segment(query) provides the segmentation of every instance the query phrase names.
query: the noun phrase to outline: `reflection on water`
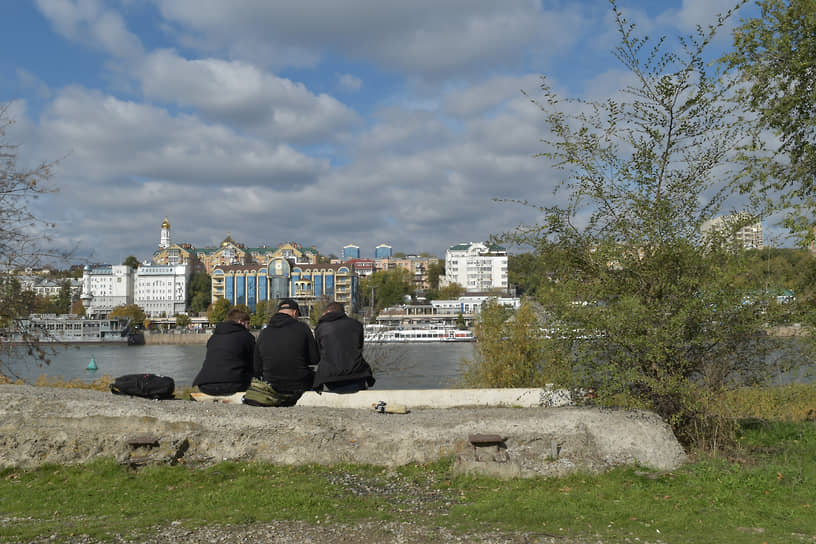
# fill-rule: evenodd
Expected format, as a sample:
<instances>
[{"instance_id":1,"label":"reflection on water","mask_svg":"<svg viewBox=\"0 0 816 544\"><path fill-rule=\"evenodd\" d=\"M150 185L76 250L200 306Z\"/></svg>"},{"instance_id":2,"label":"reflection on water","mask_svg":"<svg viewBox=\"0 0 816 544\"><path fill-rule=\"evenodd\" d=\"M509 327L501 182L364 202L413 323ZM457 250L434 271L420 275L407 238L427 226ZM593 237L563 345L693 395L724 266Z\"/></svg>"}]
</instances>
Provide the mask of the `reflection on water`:
<instances>
[{"instance_id":1,"label":"reflection on water","mask_svg":"<svg viewBox=\"0 0 816 544\"><path fill-rule=\"evenodd\" d=\"M67 347L57 347L53 355L49 354L51 364L45 365L26 355L23 349L15 350L15 358L9 365L11 371L28 382L34 382L41 374L71 380L77 378L83 381L91 381L103 375L116 376L134 373L153 373L173 377L178 387L189 386L200 368L206 352L206 345L156 345L134 346L112 345L87 345ZM460 359L472 357L474 343L440 343L436 344L372 344L365 347L365 356L372 366L376 380L375 389L419 389L448 387L457 381ZM99 369L95 372L88 372L86 368L92 355Z\"/></svg>"}]
</instances>

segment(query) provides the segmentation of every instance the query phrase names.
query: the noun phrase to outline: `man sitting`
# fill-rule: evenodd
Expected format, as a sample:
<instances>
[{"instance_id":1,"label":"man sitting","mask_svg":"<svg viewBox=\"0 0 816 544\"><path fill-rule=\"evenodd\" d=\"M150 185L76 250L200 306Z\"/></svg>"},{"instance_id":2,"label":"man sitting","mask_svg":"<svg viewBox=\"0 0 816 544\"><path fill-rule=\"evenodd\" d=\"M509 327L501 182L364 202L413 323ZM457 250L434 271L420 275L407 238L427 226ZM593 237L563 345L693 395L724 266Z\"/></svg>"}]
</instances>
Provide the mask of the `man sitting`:
<instances>
[{"instance_id":1,"label":"man sitting","mask_svg":"<svg viewBox=\"0 0 816 544\"><path fill-rule=\"evenodd\" d=\"M193 381L193 385L198 387L200 391L208 395L223 396L247 390L253 374L253 358L255 346L255 337L248 331L250 316L246 311L233 307L228 313L225 321L217 324L212 335L208 341L206 355L202 368Z\"/></svg>"},{"instance_id":2,"label":"man sitting","mask_svg":"<svg viewBox=\"0 0 816 544\"><path fill-rule=\"evenodd\" d=\"M342 304L335 302L329 303L315 330L315 335L320 353L320 360L313 385L319 390L324 387L330 392L341 393L352 393L369 388L375 383L370 365L363 358L364 330L362 324L356 320L346 315Z\"/></svg>"}]
</instances>

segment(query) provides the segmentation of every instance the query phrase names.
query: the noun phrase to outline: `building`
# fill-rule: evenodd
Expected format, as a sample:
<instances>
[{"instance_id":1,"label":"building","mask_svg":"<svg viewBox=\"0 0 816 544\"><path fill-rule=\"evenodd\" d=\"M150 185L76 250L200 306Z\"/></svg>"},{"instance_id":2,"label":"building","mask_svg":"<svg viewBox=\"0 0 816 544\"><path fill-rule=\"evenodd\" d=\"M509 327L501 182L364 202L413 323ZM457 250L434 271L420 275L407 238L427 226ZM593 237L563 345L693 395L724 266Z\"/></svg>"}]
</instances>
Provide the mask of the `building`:
<instances>
[{"instance_id":1,"label":"building","mask_svg":"<svg viewBox=\"0 0 816 544\"><path fill-rule=\"evenodd\" d=\"M191 270L189 266L184 264L172 265L160 265L148 263L143 264L137 269L135 277L135 304L141 307L147 317L168 317L180 314L186 313Z\"/></svg>"},{"instance_id":2,"label":"building","mask_svg":"<svg viewBox=\"0 0 816 544\"><path fill-rule=\"evenodd\" d=\"M362 278L372 275L376 270L375 265L375 261L371 259L351 259L344 263L351 267L358 277Z\"/></svg>"},{"instance_id":3,"label":"building","mask_svg":"<svg viewBox=\"0 0 816 544\"><path fill-rule=\"evenodd\" d=\"M455 300L432 300L430 304L418 305L400 305L383 309L377 317L377 323L386 327L435 326L456 326L461 318L466 327L471 327L480 313L483 304L489 299L494 299L500 305L516 310L520 307L520 299L516 297L493 297L485 295L474 296L470 295L465 295Z\"/></svg>"},{"instance_id":4,"label":"building","mask_svg":"<svg viewBox=\"0 0 816 544\"><path fill-rule=\"evenodd\" d=\"M308 315L318 301L329 301L342 303L348 313L354 312L358 280L352 268L345 264L328 264L306 263L300 264L283 257L276 257L267 265L231 265L217 266L212 272L212 302L225 297L232 305L245 304L253 313L259 301L275 301L284 298L293 298L297 300L304 315Z\"/></svg>"},{"instance_id":5,"label":"building","mask_svg":"<svg viewBox=\"0 0 816 544\"><path fill-rule=\"evenodd\" d=\"M351 259L360 259L360 250L359 246L353 244L349 244L344 246L342 252L342 260L347 261Z\"/></svg>"},{"instance_id":6,"label":"building","mask_svg":"<svg viewBox=\"0 0 816 544\"><path fill-rule=\"evenodd\" d=\"M409 255L402 258L392 258L388 259L387 266L389 270L396 269L403 269L409 272L411 281L413 282L414 288L420 291L426 290L430 288L430 283L428 273L430 266L434 264L438 264L439 259L435 257L421 257L413 255Z\"/></svg>"},{"instance_id":7,"label":"building","mask_svg":"<svg viewBox=\"0 0 816 544\"><path fill-rule=\"evenodd\" d=\"M446 251L445 268L445 277L440 279L440 285L445 286L455 283L460 285L468 292L486 292L494 290L508 291L508 259L506 249L500 246L471 242L452 246Z\"/></svg>"},{"instance_id":8,"label":"building","mask_svg":"<svg viewBox=\"0 0 816 544\"><path fill-rule=\"evenodd\" d=\"M83 270L81 299L89 317L98 316L106 316L117 306L133 304L135 300L134 294L135 276L135 269L125 265L106 265L91 267L86 265Z\"/></svg>"},{"instance_id":9,"label":"building","mask_svg":"<svg viewBox=\"0 0 816 544\"><path fill-rule=\"evenodd\" d=\"M763 232L761 220L745 212L718 217L704 222L700 229L702 234L710 243L717 242L727 245L734 244L737 248L748 249L762 249L764 244L763 239Z\"/></svg>"},{"instance_id":10,"label":"building","mask_svg":"<svg viewBox=\"0 0 816 544\"><path fill-rule=\"evenodd\" d=\"M389 259L392 255L392 246L385 244L381 244L376 246L374 254L374 259Z\"/></svg>"}]
</instances>

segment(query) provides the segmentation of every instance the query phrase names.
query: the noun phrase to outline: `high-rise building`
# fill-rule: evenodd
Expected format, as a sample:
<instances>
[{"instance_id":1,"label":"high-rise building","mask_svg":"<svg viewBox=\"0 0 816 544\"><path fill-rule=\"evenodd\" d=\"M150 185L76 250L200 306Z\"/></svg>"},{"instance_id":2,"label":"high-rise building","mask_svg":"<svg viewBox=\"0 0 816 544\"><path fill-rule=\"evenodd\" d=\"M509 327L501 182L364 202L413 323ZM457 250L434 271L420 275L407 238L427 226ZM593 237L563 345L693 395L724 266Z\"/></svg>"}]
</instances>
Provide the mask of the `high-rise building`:
<instances>
[{"instance_id":1,"label":"high-rise building","mask_svg":"<svg viewBox=\"0 0 816 544\"><path fill-rule=\"evenodd\" d=\"M508 259L506 249L500 246L472 242L455 245L446 250L445 277L441 284L448 285L456 283L464 287L467 292L486 292L495 289L499 289L506 292L508 288Z\"/></svg>"},{"instance_id":2,"label":"high-rise building","mask_svg":"<svg viewBox=\"0 0 816 544\"><path fill-rule=\"evenodd\" d=\"M379 259L390 258L392 255L392 246L385 244L381 244L375 247L375 259Z\"/></svg>"},{"instance_id":3,"label":"high-rise building","mask_svg":"<svg viewBox=\"0 0 816 544\"><path fill-rule=\"evenodd\" d=\"M360 259L360 250L359 246L353 244L349 244L344 246L342 251L343 261L351 259Z\"/></svg>"},{"instance_id":4,"label":"high-rise building","mask_svg":"<svg viewBox=\"0 0 816 544\"><path fill-rule=\"evenodd\" d=\"M135 303L140 306L148 317L170 317L187 311L187 298L191 269L187 264L171 265L157 265L148 263L141 264L136 272L135 285Z\"/></svg>"},{"instance_id":5,"label":"high-rise building","mask_svg":"<svg viewBox=\"0 0 816 544\"><path fill-rule=\"evenodd\" d=\"M85 266L83 272L83 288L82 298L88 317L103 317L112 311L116 306L134 304L134 292L135 270L127 265L105 265L96 267Z\"/></svg>"}]
</instances>

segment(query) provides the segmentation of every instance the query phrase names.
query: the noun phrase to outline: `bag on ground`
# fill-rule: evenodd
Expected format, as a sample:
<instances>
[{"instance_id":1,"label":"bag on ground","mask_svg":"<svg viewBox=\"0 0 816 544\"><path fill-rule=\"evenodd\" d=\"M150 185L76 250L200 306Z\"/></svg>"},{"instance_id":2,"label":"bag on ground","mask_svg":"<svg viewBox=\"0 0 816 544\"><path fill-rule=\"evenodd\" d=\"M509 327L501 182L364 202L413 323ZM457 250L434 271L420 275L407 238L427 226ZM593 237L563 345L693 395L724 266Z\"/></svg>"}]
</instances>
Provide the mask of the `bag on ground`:
<instances>
[{"instance_id":1,"label":"bag on ground","mask_svg":"<svg viewBox=\"0 0 816 544\"><path fill-rule=\"evenodd\" d=\"M244 395L244 403L249 405L258 406L294 406L303 392L285 392L277 391L266 382L257 378L253 378L248 389Z\"/></svg>"},{"instance_id":2,"label":"bag on ground","mask_svg":"<svg viewBox=\"0 0 816 544\"><path fill-rule=\"evenodd\" d=\"M111 392L115 394L136 396L145 398L156 399L166 399L173 398L174 394L175 384L173 378L149 373L143 374L133 374L125 375L115 378L114 382L110 385Z\"/></svg>"}]
</instances>

